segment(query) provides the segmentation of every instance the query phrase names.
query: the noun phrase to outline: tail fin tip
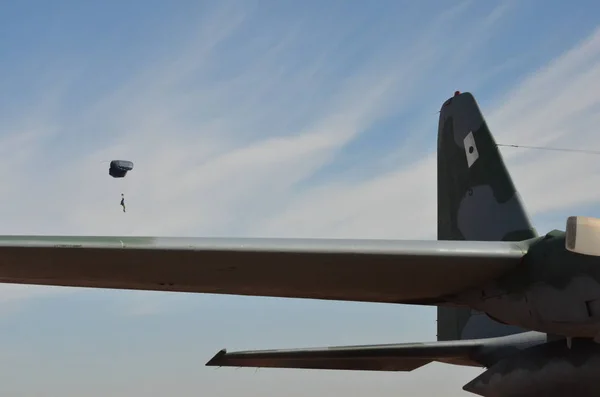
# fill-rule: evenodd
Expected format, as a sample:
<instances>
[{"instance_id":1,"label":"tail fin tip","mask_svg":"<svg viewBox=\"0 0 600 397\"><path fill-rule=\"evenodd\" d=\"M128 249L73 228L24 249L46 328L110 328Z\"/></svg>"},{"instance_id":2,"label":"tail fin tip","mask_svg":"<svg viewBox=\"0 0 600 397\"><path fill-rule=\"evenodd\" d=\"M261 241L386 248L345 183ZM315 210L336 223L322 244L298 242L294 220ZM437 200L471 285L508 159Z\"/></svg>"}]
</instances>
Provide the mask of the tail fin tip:
<instances>
[{"instance_id":1,"label":"tail fin tip","mask_svg":"<svg viewBox=\"0 0 600 397\"><path fill-rule=\"evenodd\" d=\"M473 95L467 91L448 99L441 108L438 129L438 240L458 240L513 241L529 239L537 236L492 135Z\"/></svg>"}]
</instances>

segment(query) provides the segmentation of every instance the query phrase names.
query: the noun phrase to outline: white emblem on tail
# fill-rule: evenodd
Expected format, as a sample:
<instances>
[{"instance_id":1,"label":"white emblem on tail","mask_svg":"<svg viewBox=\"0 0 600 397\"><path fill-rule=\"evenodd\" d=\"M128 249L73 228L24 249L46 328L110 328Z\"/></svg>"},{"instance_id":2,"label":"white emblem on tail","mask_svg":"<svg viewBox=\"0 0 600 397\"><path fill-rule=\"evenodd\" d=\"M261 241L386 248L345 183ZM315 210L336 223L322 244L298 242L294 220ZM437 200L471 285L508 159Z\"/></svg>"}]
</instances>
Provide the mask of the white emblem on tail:
<instances>
[{"instance_id":1,"label":"white emblem on tail","mask_svg":"<svg viewBox=\"0 0 600 397\"><path fill-rule=\"evenodd\" d=\"M479 156L475 141L472 131L470 131L464 139L464 145L468 166L469 168L475 163Z\"/></svg>"}]
</instances>

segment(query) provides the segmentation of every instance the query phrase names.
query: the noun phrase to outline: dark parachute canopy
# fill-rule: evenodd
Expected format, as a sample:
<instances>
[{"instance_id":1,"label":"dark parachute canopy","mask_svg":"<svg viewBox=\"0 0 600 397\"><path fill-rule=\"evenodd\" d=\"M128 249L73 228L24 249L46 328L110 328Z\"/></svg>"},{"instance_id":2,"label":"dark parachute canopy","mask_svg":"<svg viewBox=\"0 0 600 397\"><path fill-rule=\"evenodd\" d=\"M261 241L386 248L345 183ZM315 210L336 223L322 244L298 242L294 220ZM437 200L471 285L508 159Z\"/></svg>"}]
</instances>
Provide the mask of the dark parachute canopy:
<instances>
[{"instance_id":1,"label":"dark parachute canopy","mask_svg":"<svg viewBox=\"0 0 600 397\"><path fill-rule=\"evenodd\" d=\"M113 178L124 178L127 172L133 170L133 162L125 160L114 160L110 162L109 173Z\"/></svg>"}]
</instances>

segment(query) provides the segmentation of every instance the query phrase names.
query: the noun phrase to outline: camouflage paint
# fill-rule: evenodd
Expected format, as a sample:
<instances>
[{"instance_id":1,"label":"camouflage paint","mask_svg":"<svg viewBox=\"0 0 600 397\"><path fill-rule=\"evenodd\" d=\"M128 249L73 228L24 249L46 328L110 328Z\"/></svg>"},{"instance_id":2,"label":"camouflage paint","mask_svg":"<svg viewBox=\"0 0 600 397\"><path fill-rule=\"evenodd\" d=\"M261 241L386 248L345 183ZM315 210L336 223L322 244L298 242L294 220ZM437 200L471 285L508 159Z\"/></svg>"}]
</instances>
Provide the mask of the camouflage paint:
<instances>
[{"instance_id":1,"label":"camouflage paint","mask_svg":"<svg viewBox=\"0 0 600 397\"><path fill-rule=\"evenodd\" d=\"M167 242L175 241L180 242L187 239L178 239L174 240L167 238L148 237L106 236L28 236L22 236L17 235L13 236L0 236L0 246L29 246L33 245L40 246L51 246L84 247L100 246L107 248L118 247L124 245L128 247L151 247L157 245L158 241Z\"/></svg>"},{"instance_id":2,"label":"camouflage paint","mask_svg":"<svg viewBox=\"0 0 600 397\"><path fill-rule=\"evenodd\" d=\"M579 340L575 339L570 350L564 341L555 341L537 345L511 355L499 361L493 365L485 372L465 385L463 390L487 397L534 397L538 396L551 397L595 397L600 395L600 382L598 382L598 373L600 373L600 346L590 340Z\"/></svg>"},{"instance_id":3,"label":"camouflage paint","mask_svg":"<svg viewBox=\"0 0 600 397\"><path fill-rule=\"evenodd\" d=\"M441 299L483 310L504 321L545 332L528 332L493 321L486 315L459 308L441 308L438 317L438 339L460 339L445 343L412 344L393 347L398 364L406 364L414 358L464 365L485 366L488 370L465 386L464 390L488 397L579 396L599 395L600 347L591 340L575 340L570 351L561 335L594 335L600 328L600 262L598 258L576 254L566 250L564 233L556 230L543 237L537 237L475 100L468 92L449 99L442 108L438 136L438 240L463 240L459 245L457 241L300 240L294 239L222 239L86 236L1 236L0 244L0 282L134 289L298 297L303 296L282 283L286 278L295 281L308 276L312 291L303 291L306 298L350 300L348 290L334 296L331 292L352 277L339 277L342 271L319 273L326 265L339 264L347 272L351 261L358 261L356 269L368 269L368 273L351 273L365 289L366 276L373 275L376 262L389 261L402 277L379 277L369 290L380 292L389 281L395 293L404 294L401 282L408 288L417 281L447 289L450 277L465 279L480 271L487 281L495 271L500 273L493 282L458 295L447 295ZM355 360L361 354L365 357L365 345L345 348L346 369L404 370L418 367L413 363L391 369L374 356L369 368ZM369 296L368 301L406 303L411 296L388 298ZM422 269L424 277L407 276L407 270ZM418 299L439 302L440 297L430 295ZM310 354L331 353L330 349L319 351L312 348ZM292 269L302 269L296 276L288 274ZM283 360L270 366L287 367ZM332 277L330 285L323 284L324 277ZM261 273L251 266L263 266Z\"/></svg>"},{"instance_id":4,"label":"camouflage paint","mask_svg":"<svg viewBox=\"0 0 600 397\"><path fill-rule=\"evenodd\" d=\"M600 258L574 253L565 249L565 232L553 231L543 237L531 240L529 249L520 266L514 268L498 279L482 287L461 294L454 299L509 323L519 325L525 328L553 334L576 337L598 338L600 331Z\"/></svg>"},{"instance_id":5,"label":"camouflage paint","mask_svg":"<svg viewBox=\"0 0 600 397\"><path fill-rule=\"evenodd\" d=\"M469 93L458 94L443 103L440 113L438 131L438 240L501 241L519 241L534 238L537 234L531 223L484 118L473 96ZM438 309L438 340L467 339L508 335L526 331L517 327L502 324L493 320L486 315L468 308L440 307Z\"/></svg>"},{"instance_id":6,"label":"camouflage paint","mask_svg":"<svg viewBox=\"0 0 600 397\"><path fill-rule=\"evenodd\" d=\"M132 289L279 297L396 303L427 299L439 299L441 295L453 294L497 278L519 264L527 250L518 242L490 242L302 239L225 238L37 236L0 236L0 282L81 287ZM432 273L445 275L432 280Z\"/></svg>"},{"instance_id":7,"label":"camouflage paint","mask_svg":"<svg viewBox=\"0 0 600 397\"><path fill-rule=\"evenodd\" d=\"M229 352L224 348L205 364L211 366L275 368L292 368L379 371L412 371L433 361L437 361L452 364L478 366L492 365L525 349L547 342L546 335L538 332L527 332L504 337L456 341L389 344L353 346L335 346L316 348L256 350Z\"/></svg>"}]
</instances>

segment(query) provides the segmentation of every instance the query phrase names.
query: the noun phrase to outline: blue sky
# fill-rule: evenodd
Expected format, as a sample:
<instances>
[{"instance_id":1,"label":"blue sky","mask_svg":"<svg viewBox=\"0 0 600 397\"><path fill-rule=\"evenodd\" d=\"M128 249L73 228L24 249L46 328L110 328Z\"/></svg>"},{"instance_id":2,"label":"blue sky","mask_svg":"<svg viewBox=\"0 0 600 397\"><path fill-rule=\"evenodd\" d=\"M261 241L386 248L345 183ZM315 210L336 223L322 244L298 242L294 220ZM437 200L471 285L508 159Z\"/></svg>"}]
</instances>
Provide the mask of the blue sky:
<instances>
[{"instance_id":1,"label":"blue sky","mask_svg":"<svg viewBox=\"0 0 600 397\"><path fill-rule=\"evenodd\" d=\"M29 1L0 3L0 164L4 204L0 210L0 234L35 234L328 237L365 238L435 238L435 149L439 106L456 90L474 92L499 143L600 149L600 35L597 2L579 1L576 7L561 1L379 1L375 2L311 1L152 1ZM221 348L244 349L401 342L435 340L435 310L431 308L222 296L10 286L0 287L0 393L13 396L197 396L305 396L323 394L351 396L426 396L443 391L446 396L467 396L460 387L481 370L432 364L412 373L360 373L204 368L204 363ZM503 148L507 165L540 232L563 227L568 215L598 215L599 157ZM122 181L108 177L106 160L123 158L135 161L135 170ZM118 206L121 192L126 194L129 212L124 215Z\"/></svg>"}]
</instances>

